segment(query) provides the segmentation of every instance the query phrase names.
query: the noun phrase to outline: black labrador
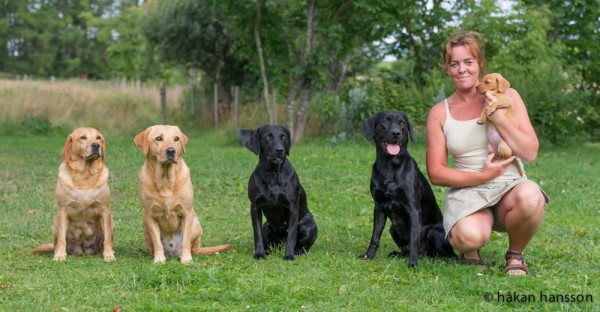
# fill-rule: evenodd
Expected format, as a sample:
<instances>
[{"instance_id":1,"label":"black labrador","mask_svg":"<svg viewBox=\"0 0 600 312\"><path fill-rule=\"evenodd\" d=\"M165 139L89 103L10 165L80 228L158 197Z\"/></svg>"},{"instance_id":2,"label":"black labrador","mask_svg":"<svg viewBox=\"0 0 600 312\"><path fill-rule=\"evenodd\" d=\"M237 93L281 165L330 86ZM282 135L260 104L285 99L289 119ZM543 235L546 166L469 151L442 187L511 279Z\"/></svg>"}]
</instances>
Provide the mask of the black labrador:
<instances>
[{"instance_id":1,"label":"black labrador","mask_svg":"<svg viewBox=\"0 0 600 312\"><path fill-rule=\"evenodd\" d=\"M291 147L289 130L282 126L270 125L264 125L253 132L244 146L259 156L259 161L249 180L248 189L248 196L251 203L251 214L255 245L254 258L263 259L271 247L285 243L285 260L294 260L295 256L307 253L316 240L318 231L313 216L307 207L306 193L293 167L287 158ZM263 224L262 219L263 213L267 221Z\"/></svg>"},{"instance_id":2,"label":"black labrador","mask_svg":"<svg viewBox=\"0 0 600 312\"><path fill-rule=\"evenodd\" d=\"M367 119L364 123L364 134L368 140L374 140L376 147L376 159L373 165L370 186L371 193L374 201L374 220L371 240L367 251L358 258L371 259L375 256L387 219L391 220L390 232L393 239L400 249L400 252L392 252L390 256L409 255L408 265L412 267L417 265L419 255L439 257L457 258L451 246L445 237L443 226L443 217L430 185L412 157L407 150L408 137L413 141L413 130L406 113L394 111L382 111Z\"/></svg>"}]
</instances>

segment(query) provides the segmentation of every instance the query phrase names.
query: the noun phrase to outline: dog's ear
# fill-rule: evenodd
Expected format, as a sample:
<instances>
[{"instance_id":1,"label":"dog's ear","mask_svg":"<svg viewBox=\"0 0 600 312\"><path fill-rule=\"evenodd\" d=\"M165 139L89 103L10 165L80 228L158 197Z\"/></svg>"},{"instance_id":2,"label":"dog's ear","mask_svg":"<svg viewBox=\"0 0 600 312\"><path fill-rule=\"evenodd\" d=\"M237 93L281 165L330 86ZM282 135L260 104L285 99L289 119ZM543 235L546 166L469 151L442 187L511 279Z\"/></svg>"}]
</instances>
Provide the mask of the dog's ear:
<instances>
[{"instance_id":1,"label":"dog's ear","mask_svg":"<svg viewBox=\"0 0 600 312\"><path fill-rule=\"evenodd\" d=\"M375 130L376 115L373 115L364 121L363 126L364 134L367 140L371 141L374 138Z\"/></svg>"},{"instance_id":2,"label":"dog's ear","mask_svg":"<svg viewBox=\"0 0 600 312\"><path fill-rule=\"evenodd\" d=\"M101 157L103 162L106 162L106 152L107 154L106 147L106 143L104 138L103 135L98 132L98 134L100 137L101 147L102 149L102 153Z\"/></svg>"},{"instance_id":3,"label":"dog's ear","mask_svg":"<svg viewBox=\"0 0 600 312\"><path fill-rule=\"evenodd\" d=\"M147 128L146 130L135 136L134 141L138 148L142 151L144 155L147 155L149 148L149 143L147 139L148 135L150 131L150 128Z\"/></svg>"},{"instance_id":4,"label":"dog's ear","mask_svg":"<svg viewBox=\"0 0 600 312\"><path fill-rule=\"evenodd\" d=\"M72 134L70 134L67 138L66 142L62 150L61 154L65 162L69 162L71 159L71 150L73 142Z\"/></svg>"},{"instance_id":5,"label":"dog's ear","mask_svg":"<svg viewBox=\"0 0 600 312\"><path fill-rule=\"evenodd\" d=\"M178 130L180 135L179 135L181 143L182 149L183 154L186 154L186 145L187 145L189 140L187 136L176 126L177 130Z\"/></svg>"},{"instance_id":6,"label":"dog's ear","mask_svg":"<svg viewBox=\"0 0 600 312\"><path fill-rule=\"evenodd\" d=\"M286 154L288 157L290 152L291 146L291 137L290 132L287 128L283 127L282 127L285 134L287 138L286 142L285 143L285 148Z\"/></svg>"},{"instance_id":7,"label":"dog's ear","mask_svg":"<svg viewBox=\"0 0 600 312\"><path fill-rule=\"evenodd\" d=\"M244 145L251 151L258 156L260 148L259 137L259 132L260 128L256 129L258 130L252 131L249 138Z\"/></svg>"},{"instance_id":8,"label":"dog's ear","mask_svg":"<svg viewBox=\"0 0 600 312\"><path fill-rule=\"evenodd\" d=\"M408 118L408 117L406 118L408 130L409 134L409 136L412 142L415 142L413 136L413 128L412 124Z\"/></svg>"},{"instance_id":9,"label":"dog's ear","mask_svg":"<svg viewBox=\"0 0 600 312\"><path fill-rule=\"evenodd\" d=\"M499 75L497 78L497 82L498 90L499 93L503 93L508 89L510 88L510 84L508 80Z\"/></svg>"}]
</instances>

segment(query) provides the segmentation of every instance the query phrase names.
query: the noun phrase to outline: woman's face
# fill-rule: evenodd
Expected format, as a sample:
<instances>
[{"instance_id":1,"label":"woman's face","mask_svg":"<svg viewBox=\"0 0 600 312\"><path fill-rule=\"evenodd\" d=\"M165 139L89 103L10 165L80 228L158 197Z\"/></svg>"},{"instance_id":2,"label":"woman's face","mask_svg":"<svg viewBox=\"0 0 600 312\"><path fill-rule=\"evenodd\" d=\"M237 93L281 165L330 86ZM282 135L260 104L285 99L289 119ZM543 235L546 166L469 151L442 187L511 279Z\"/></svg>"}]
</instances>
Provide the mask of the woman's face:
<instances>
[{"instance_id":1,"label":"woman's face","mask_svg":"<svg viewBox=\"0 0 600 312\"><path fill-rule=\"evenodd\" d=\"M468 90L476 87L478 84L480 69L478 61L469 51L465 46L456 46L451 49L451 60L448 69L448 73L452 80L457 90Z\"/></svg>"}]
</instances>

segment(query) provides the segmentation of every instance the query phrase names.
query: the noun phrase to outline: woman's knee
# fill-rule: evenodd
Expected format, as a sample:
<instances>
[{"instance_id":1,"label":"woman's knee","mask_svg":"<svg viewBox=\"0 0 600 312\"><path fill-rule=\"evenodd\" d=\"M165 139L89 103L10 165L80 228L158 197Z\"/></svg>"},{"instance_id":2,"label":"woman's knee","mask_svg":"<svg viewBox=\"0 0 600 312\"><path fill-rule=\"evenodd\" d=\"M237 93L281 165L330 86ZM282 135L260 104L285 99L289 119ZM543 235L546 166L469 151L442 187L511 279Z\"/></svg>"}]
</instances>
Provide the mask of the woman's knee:
<instances>
[{"instance_id":1,"label":"woman's knee","mask_svg":"<svg viewBox=\"0 0 600 312\"><path fill-rule=\"evenodd\" d=\"M487 244L489 240L490 236L489 232L480 230L475 228L457 228L452 230L449 236L449 242L455 249L467 251L468 250L474 250L479 249Z\"/></svg>"},{"instance_id":2,"label":"woman's knee","mask_svg":"<svg viewBox=\"0 0 600 312\"><path fill-rule=\"evenodd\" d=\"M449 234L449 241L456 250L467 251L478 249L486 245L490 238L493 221L493 217L489 211L483 211L478 214L470 216L458 222L451 230Z\"/></svg>"},{"instance_id":3,"label":"woman's knee","mask_svg":"<svg viewBox=\"0 0 600 312\"><path fill-rule=\"evenodd\" d=\"M545 198L542 192L536 184L526 184L507 195L513 197L506 201L504 209L507 213L510 211L512 215L517 215L521 218L526 219L542 216L545 203Z\"/></svg>"}]
</instances>

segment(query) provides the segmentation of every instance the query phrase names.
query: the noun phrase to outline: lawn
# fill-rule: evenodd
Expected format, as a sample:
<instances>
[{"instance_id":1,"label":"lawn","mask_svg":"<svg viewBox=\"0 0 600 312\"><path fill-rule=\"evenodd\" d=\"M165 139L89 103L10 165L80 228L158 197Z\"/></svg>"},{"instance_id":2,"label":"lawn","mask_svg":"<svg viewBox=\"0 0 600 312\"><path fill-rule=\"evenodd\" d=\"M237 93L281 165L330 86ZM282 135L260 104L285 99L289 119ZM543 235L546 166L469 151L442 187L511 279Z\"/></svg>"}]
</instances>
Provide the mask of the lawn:
<instances>
[{"instance_id":1,"label":"lawn","mask_svg":"<svg viewBox=\"0 0 600 312\"><path fill-rule=\"evenodd\" d=\"M30 255L31 248L51 240L54 189L64 137L0 137L0 201L2 208L0 223L0 311L108 311L118 306L124 311L189 311L212 310L239 311L428 311L433 310L502 311L508 309L554 311L598 310L600 275L598 270L600 231L600 178L599 145L586 145L568 148L542 147L535 163L526 165L527 175L541 185L553 200L546 210L545 222L526 253L532 275L525 277L507 277L502 272L508 236L496 232L482 254L487 266L483 269L440 260L421 258L416 268L408 268L406 259L387 258L387 254L396 249L386 230L377 255L372 261L357 260L356 256L364 252L369 242L372 223L372 201L368 188L374 149L368 142L334 146L321 142L312 142L292 147L290 158L307 192L309 205L319 228L319 236L310 253L291 262L282 260L283 250L276 251L263 261L253 259L253 242L246 185L258 158L242 146L226 130L205 133L188 133L190 140L185 158L191 170L195 193L195 206L204 229L203 244L207 246L225 243L234 244L234 249L218 255L195 256L192 264L183 267L175 257L160 265L154 264L144 245L138 187L138 172L144 157L130 138L107 136L107 164L110 169L111 209L116 224L115 247L117 261L105 264L100 256L69 256L65 262L54 262L51 255ZM424 170L424 146L421 142L408 147L420 166ZM434 187L438 202L443 204L444 188Z\"/></svg>"}]
</instances>

